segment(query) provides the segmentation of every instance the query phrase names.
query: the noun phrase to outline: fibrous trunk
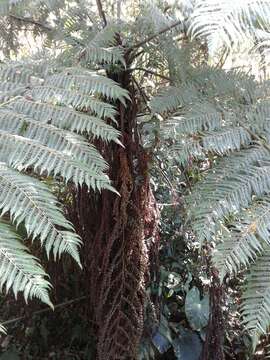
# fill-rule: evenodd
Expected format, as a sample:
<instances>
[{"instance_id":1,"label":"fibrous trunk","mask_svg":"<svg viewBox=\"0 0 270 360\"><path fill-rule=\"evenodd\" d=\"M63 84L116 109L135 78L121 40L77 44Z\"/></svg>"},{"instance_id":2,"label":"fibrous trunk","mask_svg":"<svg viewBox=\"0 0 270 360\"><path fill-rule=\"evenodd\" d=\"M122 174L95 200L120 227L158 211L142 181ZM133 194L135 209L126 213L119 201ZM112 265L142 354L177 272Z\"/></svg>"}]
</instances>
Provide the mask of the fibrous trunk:
<instances>
[{"instance_id":1,"label":"fibrous trunk","mask_svg":"<svg viewBox=\"0 0 270 360\"><path fill-rule=\"evenodd\" d=\"M220 282L217 270L213 268L211 270L211 285L209 293L210 297L210 315L205 343L201 360L224 360L223 344L224 340L224 322L223 313L222 309L224 305L224 290L223 286Z\"/></svg>"},{"instance_id":2,"label":"fibrous trunk","mask_svg":"<svg viewBox=\"0 0 270 360\"><path fill-rule=\"evenodd\" d=\"M148 266L147 251L145 245L145 233L149 231L149 223L154 217L149 212L154 211L153 198L149 184L148 165L148 155L140 144L137 131L136 120L138 108L138 99L129 73L124 70L117 74L109 74L125 88L129 90L130 100L125 108L121 103L117 104L119 114L118 119L118 127L121 131L122 135L123 148L116 144L104 145L99 146L110 167L110 177L120 196L104 190L101 194L94 194L83 188L76 194L77 209L77 223L81 234L84 240L85 266L87 273L87 281L89 288L91 314L96 325L97 337L97 359L102 360L127 359L135 359L137 350L143 327L144 296L145 278Z\"/></svg>"}]
</instances>

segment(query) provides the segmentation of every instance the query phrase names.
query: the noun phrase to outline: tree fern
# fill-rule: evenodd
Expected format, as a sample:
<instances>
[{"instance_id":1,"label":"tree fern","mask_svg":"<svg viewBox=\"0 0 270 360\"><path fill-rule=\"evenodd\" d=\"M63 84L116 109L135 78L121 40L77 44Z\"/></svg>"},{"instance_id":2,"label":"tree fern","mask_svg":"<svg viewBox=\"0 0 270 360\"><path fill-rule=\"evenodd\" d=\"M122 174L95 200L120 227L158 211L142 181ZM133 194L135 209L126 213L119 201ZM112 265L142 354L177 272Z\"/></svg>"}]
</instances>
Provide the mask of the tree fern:
<instances>
[{"instance_id":1,"label":"tree fern","mask_svg":"<svg viewBox=\"0 0 270 360\"><path fill-rule=\"evenodd\" d=\"M269 231L270 155L268 122L269 112L269 104L262 85L247 75L237 72L228 72L204 67L189 70L189 86L184 88L187 92L182 91L183 87L164 88L150 103L154 112L159 112L163 117L161 124L161 135L168 146L169 153L177 162L189 167L199 162L204 169L204 160L210 161L211 166L201 173L201 180L194 184L190 194L186 195L187 224L191 226L197 242L201 245L206 241L214 244L213 263L223 279L226 274L234 274L245 268L250 274L247 278L246 289L243 296L242 311L244 324L253 337L255 346L261 334L267 331L270 324L269 308L270 300L268 289L270 285L266 267L270 245Z\"/></svg>"},{"instance_id":2,"label":"tree fern","mask_svg":"<svg viewBox=\"0 0 270 360\"><path fill-rule=\"evenodd\" d=\"M78 91L68 90L60 88L56 88L52 86L41 86L39 87L35 87L28 96L35 101L43 101L48 102L52 104L57 104L65 106L71 106L79 110L83 110L85 109L98 116L102 118L105 117L113 119L116 114L114 107L110 104L85 94L81 93Z\"/></svg>"},{"instance_id":3,"label":"tree fern","mask_svg":"<svg viewBox=\"0 0 270 360\"><path fill-rule=\"evenodd\" d=\"M98 31L91 39L80 53L80 60L84 63L101 64L99 63L114 64L121 64L125 66L124 52L122 48L116 45L116 35L119 30L119 26L117 24L111 23L102 30Z\"/></svg>"},{"instance_id":4,"label":"tree fern","mask_svg":"<svg viewBox=\"0 0 270 360\"><path fill-rule=\"evenodd\" d=\"M90 171L94 169L101 172L107 170L107 164L95 148L96 147L90 145L86 142L84 137L74 134L66 130L60 129L52 125L38 122L29 118L24 115L18 114L11 110L4 109L0 110L0 130L16 135L23 136L29 139L38 141L41 144L61 152L64 154L70 154L73 158L78 160L88 166Z\"/></svg>"},{"instance_id":5,"label":"tree fern","mask_svg":"<svg viewBox=\"0 0 270 360\"><path fill-rule=\"evenodd\" d=\"M2 102L0 109L0 187L1 191L0 202L1 216L7 218L17 226L21 224L25 227L27 236L33 240L37 238L49 257L51 252L56 260L64 253L70 254L81 267L78 249L82 243L70 222L66 220L56 198L49 187L39 180L28 175L61 177L66 183L72 182L77 186L85 185L94 190L107 189L114 192L106 173L108 165L93 144L89 144L89 140L97 137L106 142L111 141L121 144L118 130L107 124L107 120L113 121L117 114L110 101L119 101L124 104L129 95L113 81L93 71L81 68L71 68L45 78L45 82L27 66L12 64L6 66L2 65L0 69L1 86L0 95ZM50 286L44 271L22 243L20 237L10 225L1 222L0 257L0 267L1 287L7 291L11 288L16 296L19 291L23 291L26 300L35 297L52 306L49 297ZM86 133L88 138L83 137Z\"/></svg>"}]
</instances>

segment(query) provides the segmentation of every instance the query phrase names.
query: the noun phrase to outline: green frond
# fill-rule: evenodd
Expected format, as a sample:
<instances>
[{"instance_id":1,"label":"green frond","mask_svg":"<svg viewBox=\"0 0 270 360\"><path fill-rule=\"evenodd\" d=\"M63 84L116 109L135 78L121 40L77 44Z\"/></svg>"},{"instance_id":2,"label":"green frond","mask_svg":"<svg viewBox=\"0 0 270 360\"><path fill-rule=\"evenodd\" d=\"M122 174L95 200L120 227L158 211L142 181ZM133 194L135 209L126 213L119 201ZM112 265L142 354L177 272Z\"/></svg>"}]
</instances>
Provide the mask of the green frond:
<instances>
[{"instance_id":1,"label":"green frond","mask_svg":"<svg viewBox=\"0 0 270 360\"><path fill-rule=\"evenodd\" d=\"M202 146L205 151L214 153L222 155L234 150L240 150L241 146L246 146L251 144L251 137L248 131L243 128L239 127L225 127L218 130L205 133L206 136L203 136L202 141Z\"/></svg>"},{"instance_id":2,"label":"green frond","mask_svg":"<svg viewBox=\"0 0 270 360\"><path fill-rule=\"evenodd\" d=\"M223 127L223 128L216 130L206 132L195 135L191 138L183 138L179 140L177 139L175 144L171 147L171 151L174 153L174 157L181 163L186 164L191 158L203 158L205 153L211 153L221 155L227 154L232 151L240 150L241 146L246 146L251 144L251 137L249 133L244 128L238 127Z\"/></svg>"},{"instance_id":3,"label":"green frond","mask_svg":"<svg viewBox=\"0 0 270 360\"><path fill-rule=\"evenodd\" d=\"M49 190L46 185L31 177L23 175L1 163L0 166L0 188L1 192L0 199L1 216L8 212L12 220L18 225L23 222L28 234L33 239L38 237L45 248L48 256L52 250L55 258L59 256L64 252L68 253L80 264L79 255L78 250L81 242L78 236L73 233L73 227L65 218L58 205L57 199Z\"/></svg>"},{"instance_id":4,"label":"green frond","mask_svg":"<svg viewBox=\"0 0 270 360\"><path fill-rule=\"evenodd\" d=\"M108 99L115 100L119 100L125 104L125 99L129 99L128 93L125 89L121 88L117 83L110 79L104 76L99 75L95 72L88 71L84 71L80 74L72 74L72 69L67 69L65 73L58 74L47 78L45 82L45 86L55 87L59 88L63 88L67 90L74 90L86 95L93 94L91 95L99 94L103 96Z\"/></svg>"},{"instance_id":5,"label":"green frond","mask_svg":"<svg viewBox=\"0 0 270 360\"><path fill-rule=\"evenodd\" d=\"M87 114L81 113L70 108L56 105L31 101L26 99L18 99L11 103L10 105L13 109L34 119L40 122L49 123L59 128L82 133L86 132L90 134L94 137L100 138L106 142L112 141L119 143L120 132L111 126L105 123L105 121L99 118Z\"/></svg>"},{"instance_id":6,"label":"green frond","mask_svg":"<svg viewBox=\"0 0 270 360\"><path fill-rule=\"evenodd\" d=\"M191 103L198 98L198 93L196 89L193 85L189 86L186 85L180 88L172 86L166 88L161 90L150 102L150 106L152 111L158 113L171 112L182 106L187 105Z\"/></svg>"},{"instance_id":7,"label":"green frond","mask_svg":"<svg viewBox=\"0 0 270 360\"><path fill-rule=\"evenodd\" d=\"M223 115L221 111L218 111L218 109L210 103L199 103L193 105L190 110L182 114L175 114L167 120L162 123L162 134L167 138L172 138L176 136L176 134L183 134L192 135L199 132L204 131L209 131L214 130L220 128L223 124Z\"/></svg>"},{"instance_id":8,"label":"green frond","mask_svg":"<svg viewBox=\"0 0 270 360\"><path fill-rule=\"evenodd\" d=\"M254 105L249 107L246 112L246 119L249 126L255 133L259 135L268 139L270 134L269 130L270 112L270 104L269 100L264 100Z\"/></svg>"},{"instance_id":9,"label":"green frond","mask_svg":"<svg viewBox=\"0 0 270 360\"><path fill-rule=\"evenodd\" d=\"M86 110L90 111L99 117L103 118L107 118L114 119L116 115L116 111L114 107L110 104L97 99L92 96L86 95L74 90L67 90L65 89L46 86L38 86L33 88L33 89L29 94L32 100L37 101L48 102L52 104L71 106L79 110Z\"/></svg>"},{"instance_id":10,"label":"green frond","mask_svg":"<svg viewBox=\"0 0 270 360\"><path fill-rule=\"evenodd\" d=\"M263 253L265 246L270 246L270 197L264 197L263 199L253 202L250 207L240 212L234 221L227 230L222 232L221 241L217 246L213 255L213 261L215 266L219 271L222 279L226 273L237 273L241 268L241 266L248 267L259 255Z\"/></svg>"},{"instance_id":11,"label":"green frond","mask_svg":"<svg viewBox=\"0 0 270 360\"><path fill-rule=\"evenodd\" d=\"M4 65L0 66L0 79L4 82L9 82L17 84L21 84L21 86L26 85L26 86L30 84L32 75L33 75L32 71L27 69L21 65Z\"/></svg>"},{"instance_id":12,"label":"green frond","mask_svg":"<svg viewBox=\"0 0 270 360\"><path fill-rule=\"evenodd\" d=\"M252 265L250 269L242 298L241 313L243 317L243 323L251 335L252 337L254 350L261 335L266 334L270 323L270 282L269 278L270 266L270 250L268 248L263 250L263 255L257 259L256 263Z\"/></svg>"},{"instance_id":13,"label":"green frond","mask_svg":"<svg viewBox=\"0 0 270 360\"><path fill-rule=\"evenodd\" d=\"M2 92L3 93L13 91L24 90L26 89L26 86L24 86L21 84L16 83L12 82L4 81L0 83L0 96Z\"/></svg>"},{"instance_id":14,"label":"green frond","mask_svg":"<svg viewBox=\"0 0 270 360\"><path fill-rule=\"evenodd\" d=\"M120 22L114 22L112 21L103 28L96 32L94 32L94 36L91 40L91 45L98 47L104 48L113 46L117 45L117 32L118 34L120 30L121 32L121 24L118 23Z\"/></svg>"},{"instance_id":15,"label":"green frond","mask_svg":"<svg viewBox=\"0 0 270 360\"><path fill-rule=\"evenodd\" d=\"M192 223L192 227L195 232L199 242L202 243L205 239L210 240L215 240L215 233L219 228L221 220L227 215L236 213L242 208L250 205L253 194L260 196L266 192L269 192L270 188L269 176L270 168L268 163L262 160L269 157L267 150L263 148L256 148L241 151L230 156L220 159L216 166L209 170L202 181L195 185L191 194L187 199L189 219Z\"/></svg>"},{"instance_id":16,"label":"green frond","mask_svg":"<svg viewBox=\"0 0 270 360\"><path fill-rule=\"evenodd\" d=\"M98 173L92 170L86 165L73 158L70 153L64 153L61 151L53 149L41 144L35 140L16 135L0 130L1 149L0 156L1 161L5 162L10 166L21 171L21 170L33 167L34 171L41 175L52 175L54 176L61 175L66 182L72 181L77 185L81 185L85 184L95 190L100 190L103 188L113 190L108 179L107 175Z\"/></svg>"},{"instance_id":17,"label":"green frond","mask_svg":"<svg viewBox=\"0 0 270 360\"><path fill-rule=\"evenodd\" d=\"M81 162L88 166L90 171L104 172L108 166L100 154L93 145L88 144L85 140L85 138L69 131L63 130L51 125L33 120L21 114L19 114L11 110L4 109L0 109L0 130L2 130L12 134L23 136L29 139L35 140L39 143L50 148L60 151L64 154L68 154L76 160Z\"/></svg>"},{"instance_id":18,"label":"green frond","mask_svg":"<svg viewBox=\"0 0 270 360\"><path fill-rule=\"evenodd\" d=\"M254 43L254 39L260 35L260 31L269 31L269 21L270 9L268 0L240 0L236 2L232 0L213 0L209 1L203 0L198 0L196 4L192 17L189 31L192 36L207 39L210 53L215 54L222 48L227 48L228 50L235 49L245 46L250 49Z\"/></svg>"},{"instance_id":19,"label":"green frond","mask_svg":"<svg viewBox=\"0 0 270 360\"><path fill-rule=\"evenodd\" d=\"M0 90L0 103L4 103L9 101L13 99L14 97L18 96L23 95L23 94L26 90L26 89L21 87L17 87L16 89L8 91L2 92Z\"/></svg>"},{"instance_id":20,"label":"green frond","mask_svg":"<svg viewBox=\"0 0 270 360\"><path fill-rule=\"evenodd\" d=\"M238 102L243 103L243 101L248 104L256 99L256 93L258 85L252 76L247 75L244 71L240 69L232 70L225 70L211 66L205 66L200 69L193 69L192 77L192 81L197 88L202 90L205 99L209 99L208 101L213 102L214 98L227 98L233 100L235 104Z\"/></svg>"},{"instance_id":21,"label":"green frond","mask_svg":"<svg viewBox=\"0 0 270 360\"><path fill-rule=\"evenodd\" d=\"M122 48L118 47L114 47L102 48L91 44L88 46L83 50L81 52L79 56L81 61L87 63L92 63L99 64L103 63L112 64L117 64L119 63L125 66L124 53Z\"/></svg>"},{"instance_id":22,"label":"green frond","mask_svg":"<svg viewBox=\"0 0 270 360\"><path fill-rule=\"evenodd\" d=\"M26 247L22 244L22 240L14 230L12 227L0 221L0 285L1 289L5 288L7 293L11 288L16 298L18 293L22 291L26 302L28 299L37 298L46 304L52 307L53 306L49 298L48 292L50 288L50 284L46 279L46 274L35 258L28 251Z\"/></svg>"},{"instance_id":23,"label":"green frond","mask_svg":"<svg viewBox=\"0 0 270 360\"><path fill-rule=\"evenodd\" d=\"M1 16L5 16L7 15L11 12L15 10L18 11L22 11L28 9L29 6L34 5L28 0L1 0L0 5L0 14ZM36 0L35 5L36 9L40 6L45 6L52 10L53 9L59 4L59 0Z\"/></svg>"}]
</instances>

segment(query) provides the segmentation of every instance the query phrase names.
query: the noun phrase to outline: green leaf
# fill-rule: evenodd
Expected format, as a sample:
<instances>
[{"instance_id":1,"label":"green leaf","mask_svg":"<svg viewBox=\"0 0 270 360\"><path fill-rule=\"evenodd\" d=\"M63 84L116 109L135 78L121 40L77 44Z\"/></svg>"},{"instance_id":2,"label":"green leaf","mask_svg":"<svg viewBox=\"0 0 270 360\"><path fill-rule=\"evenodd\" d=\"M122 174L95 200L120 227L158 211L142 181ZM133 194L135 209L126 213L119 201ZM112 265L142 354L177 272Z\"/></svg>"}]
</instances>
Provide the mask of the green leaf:
<instances>
[{"instance_id":1,"label":"green leaf","mask_svg":"<svg viewBox=\"0 0 270 360\"><path fill-rule=\"evenodd\" d=\"M174 340L173 344L175 355L177 360L199 360L202 350L202 343L199 337L196 333L181 326L179 326L179 333L178 337Z\"/></svg>"},{"instance_id":2,"label":"green leaf","mask_svg":"<svg viewBox=\"0 0 270 360\"><path fill-rule=\"evenodd\" d=\"M185 312L190 325L194 330L200 330L206 326L208 322L209 316L209 295L205 295L201 300L200 297L200 293L198 287L194 287L190 290L189 290L186 296L185 305Z\"/></svg>"}]
</instances>

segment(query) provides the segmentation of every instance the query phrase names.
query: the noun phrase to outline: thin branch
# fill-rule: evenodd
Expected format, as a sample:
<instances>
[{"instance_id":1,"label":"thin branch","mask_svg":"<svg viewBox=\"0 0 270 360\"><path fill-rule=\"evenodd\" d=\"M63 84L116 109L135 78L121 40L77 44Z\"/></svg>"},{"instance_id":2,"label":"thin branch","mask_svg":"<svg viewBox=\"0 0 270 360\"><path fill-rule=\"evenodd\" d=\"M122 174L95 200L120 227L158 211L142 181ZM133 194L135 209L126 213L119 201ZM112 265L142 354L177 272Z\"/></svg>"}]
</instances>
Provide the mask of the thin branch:
<instances>
[{"instance_id":1,"label":"thin branch","mask_svg":"<svg viewBox=\"0 0 270 360\"><path fill-rule=\"evenodd\" d=\"M103 22L103 27L105 28L107 26L107 22L106 18L105 13L102 6L101 0L96 0L96 2L98 9L99 15L101 18Z\"/></svg>"},{"instance_id":2,"label":"thin branch","mask_svg":"<svg viewBox=\"0 0 270 360\"><path fill-rule=\"evenodd\" d=\"M54 28L49 26L49 25L42 23L31 18L22 17L15 15L9 15L9 17L14 19L18 21L21 21L27 24L31 24L39 27L43 30L47 32L51 32L54 31ZM81 46L86 46L80 40L75 38L70 35L66 36L67 37L68 37Z\"/></svg>"},{"instance_id":3,"label":"thin branch","mask_svg":"<svg viewBox=\"0 0 270 360\"><path fill-rule=\"evenodd\" d=\"M148 100L147 96L137 81L134 76L132 76L132 80L133 80L141 95L143 100L145 103L146 107L151 114L151 109L148 104Z\"/></svg>"},{"instance_id":4,"label":"thin branch","mask_svg":"<svg viewBox=\"0 0 270 360\"><path fill-rule=\"evenodd\" d=\"M54 309L56 309L71 305L75 303L79 302L88 298L89 296L86 295L75 299L69 300L65 302L55 305ZM1 325L5 326L23 320L29 316L22 316L13 319L2 322L1 321ZM34 312L30 315L37 315L52 311L52 309L51 308L47 308L45 309L39 310L35 312Z\"/></svg>"},{"instance_id":5,"label":"thin branch","mask_svg":"<svg viewBox=\"0 0 270 360\"><path fill-rule=\"evenodd\" d=\"M165 32L169 31L179 25L184 21L180 20L173 24L161 30L153 35L138 43L129 48L127 52L129 53L130 52L133 50L138 48L144 45L150 41L154 39L160 35L165 33Z\"/></svg>"},{"instance_id":6,"label":"thin branch","mask_svg":"<svg viewBox=\"0 0 270 360\"><path fill-rule=\"evenodd\" d=\"M130 55L131 64L137 57L138 57L146 52L144 51L146 50L142 50L138 52Z\"/></svg>"},{"instance_id":7,"label":"thin branch","mask_svg":"<svg viewBox=\"0 0 270 360\"><path fill-rule=\"evenodd\" d=\"M151 74L157 77L163 78L163 79L171 82L172 80L172 79L164 75L158 73L154 71L148 69L137 67L135 68L131 68L130 71L134 71L136 70L141 71L145 71L143 72Z\"/></svg>"},{"instance_id":8,"label":"thin branch","mask_svg":"<svg viewBox=\"0 0 270 360\"><path fill-rule=\"evenodd\" d=\"M239 125L246 130L249 134L254 139L259 142L259 144L269 151L270 151L270 145L268 145L268 144L264 142L263 138L262 138L255 133L247 127L240 121L238 121Z\"/></svg>"},{"instance_id":9,"label":"thin branch","mask_svg":"<svg viewBox=\"0 0 270 360\"><path fill-rule=\"evenodd\" d=\"M45 24L39 22L31 18L22 17L15 15L9 15L9 17L18 21L21 21L25 23L31 24L37 26L41 28L45 31L49 32L54 30L53 28Z\"/></svg>"}]
</instances>

